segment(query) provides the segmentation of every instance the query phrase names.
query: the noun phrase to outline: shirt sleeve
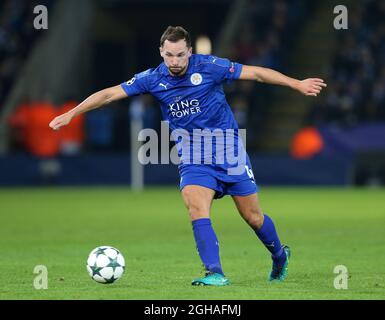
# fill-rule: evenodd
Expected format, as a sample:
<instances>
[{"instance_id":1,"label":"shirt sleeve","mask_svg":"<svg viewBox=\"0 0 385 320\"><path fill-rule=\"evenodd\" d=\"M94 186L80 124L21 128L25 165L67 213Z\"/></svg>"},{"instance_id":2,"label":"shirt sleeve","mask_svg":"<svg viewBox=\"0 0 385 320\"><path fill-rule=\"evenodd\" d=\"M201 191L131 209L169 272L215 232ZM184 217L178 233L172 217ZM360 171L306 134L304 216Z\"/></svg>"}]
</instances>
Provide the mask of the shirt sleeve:
<instances>
[{"instance_id":1,"label":"shirt sleeve","mask_svg":"<svg viewBox=\"0 0 385 320\"><path fill-rule=\"evenodd\" d=\"M230 61L229 59L216 57L211 55L209 63L209 67L213 77L217 83L222 83L224 82L229 83L234 80L239 79L242 69L243 65L239 63Z\"/></svg>"},{"instance_id":2,"label":"shirt sleeve","mask_svg":"<svg viewBox=\"0 0 385 320\"><path fill-rule=\"evenodd\" d=\"M147 93L149 92L148 78L149 70L148 70L138 74L135 74L133 78L132 78L126 82L122 83L121 86L128 96L135 96Z\"/></svg>"}]
</instances>

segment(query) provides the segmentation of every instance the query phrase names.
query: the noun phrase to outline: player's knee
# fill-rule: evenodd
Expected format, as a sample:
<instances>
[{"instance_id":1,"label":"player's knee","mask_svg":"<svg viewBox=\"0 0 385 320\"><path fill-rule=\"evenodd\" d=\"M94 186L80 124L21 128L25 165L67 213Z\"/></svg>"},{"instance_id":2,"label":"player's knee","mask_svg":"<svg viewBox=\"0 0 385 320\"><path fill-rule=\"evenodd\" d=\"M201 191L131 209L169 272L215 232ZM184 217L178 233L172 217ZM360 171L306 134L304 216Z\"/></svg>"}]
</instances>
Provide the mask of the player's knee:
<instances>
[{"instance_id":1,"label":"player's knee","mask_svg":"<svg viewBox=\"0 0 385 320\"><path fill-rule=\"evenodd\" d=\"M209 213L207 209L206 209L201 206L193 204L190 204L188 207L188 212L191 219L191 221L197 220L203 218L207 218L209 217Z\"/></svg>"},{"instance_id":2,"label":"player's knee","mask_svg":"<svg viewBox=\"0 0 385 320\"><path fill-rule=\"evenodd\" d=\"M260 229L262 227L264 219L264 216L260 209L250 209L246 215L244 217L247 223L252 227L256 229Z\"/></svg>"},{"instance_id":3,"label":"player's knee","mask_svg":"<svg viewBox=\"0 0 385 320\"><path fill-rule=\"evenodd\" d=\"M194 192L191 187L190 189L189 186L187 186L182 189L182 195L185 201L185 202L189 202L193 197L194 196Z\"/></svg>"}]
</instances>

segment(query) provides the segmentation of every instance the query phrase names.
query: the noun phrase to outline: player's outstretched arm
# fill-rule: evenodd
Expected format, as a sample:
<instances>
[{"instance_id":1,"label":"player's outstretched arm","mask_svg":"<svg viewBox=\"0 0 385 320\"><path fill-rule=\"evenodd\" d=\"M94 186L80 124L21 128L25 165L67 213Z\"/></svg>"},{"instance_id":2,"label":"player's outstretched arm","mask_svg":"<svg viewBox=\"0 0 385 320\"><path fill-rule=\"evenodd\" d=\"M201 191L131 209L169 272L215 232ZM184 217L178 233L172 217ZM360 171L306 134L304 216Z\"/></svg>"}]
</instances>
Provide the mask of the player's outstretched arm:
<instances>
[{"instance_id":1,"label":"player's outstretched arm","mask_svg":"<svg viewBox=\"0 0 385 320\"><path fill-rule=\"evenodd\" d=\"M239 79L244 80L253 80L265 83L286 86L298 91L307 96L317 96L321 92L323 88L327 86L323 79L315 78L309 78L304 80L300 80L289 77L277 71L267 68L260 67L254 66L250 66L244 65Z\"/></svg>"},{"instance_id":2,"label":"player's outstretched arm","mask_svg":"<svg viewBox=\"0 0 385 320\"><path fill-rule=\"evenodd\" d=\"M55 118L51 121L49 125L52 129L57 130L61 127L69 124L73 117L88 111L98 108L102 106L110 103L127 97L127 95L121 86L117 85L97 92L93 94L86 99L81 103L74 108L67 112Z\"/></svg>"}]
</instances>

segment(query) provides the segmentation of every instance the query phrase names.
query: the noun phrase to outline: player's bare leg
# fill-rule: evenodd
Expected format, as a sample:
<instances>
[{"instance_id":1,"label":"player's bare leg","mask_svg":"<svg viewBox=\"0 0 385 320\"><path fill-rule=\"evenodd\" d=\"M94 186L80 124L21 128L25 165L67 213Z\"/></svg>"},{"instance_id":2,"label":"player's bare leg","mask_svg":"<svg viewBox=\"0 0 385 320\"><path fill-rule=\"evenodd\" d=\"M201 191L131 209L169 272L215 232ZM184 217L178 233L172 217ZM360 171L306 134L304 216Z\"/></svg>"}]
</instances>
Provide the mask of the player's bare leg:
<instances>
[{"instance_id":1,"label":"player's bare leg","mask_svg":"<svg viewBox=\"0 0 385 320\"><path fill-rule=\"evenodd\" d=\"M196 185L188 185L183 188L181 193L185 205L187 209L190 216L191 221L193 221L204 218L210 218L210 212L213 199L215 194L214 190L204 187Z\"/></svg>"},{"instance_id":2,"label":"player's bare leg","mask_svg":"<svg viewBox=\"0 0 385 320\"><path fill-rule=\"evenodd\" d=\"M286 246L282 246L279 239L273 222L270 217L264 214L260 206L257 193L246 196L233 196L233 199L239 212L242 217L255 232L258 237L270 252L272 256L273 262L272 270L269 275L269 280L271 281L275 280L282 281L287 277L288 267L288 263L290 255L290 249Z\"/></svg>"},{"instance_id":3,"label":"player's bare leg","mask_svg":"<svg viewBox=\"0 0 385 320\"><path fill-rule=\"evenodd\" d=\"M221 286L229 284L229 282L225 277L222 270L219 254L219 243L211 224L210 213L211 205L215 194L214 190L200 186L194 185L186 185L182 191L182 196L187 209L191 218L195 240L199 255L204 266L207 272L204 277L193 280L192 285L206 285Z\"/></svg>"},{"instance_id":4,"label":"player's bare leg","mask_svg":"<svg viewBox=\"0 0 385 320\"><path fill-rule=\"evenodd\" d=\"M258 230L262 227L264 220L264 215L260 206L257 194L253 194L248 196L233 196L233 199L239 212L242 217L254 230Z\"/></svg>"}]
</instances>

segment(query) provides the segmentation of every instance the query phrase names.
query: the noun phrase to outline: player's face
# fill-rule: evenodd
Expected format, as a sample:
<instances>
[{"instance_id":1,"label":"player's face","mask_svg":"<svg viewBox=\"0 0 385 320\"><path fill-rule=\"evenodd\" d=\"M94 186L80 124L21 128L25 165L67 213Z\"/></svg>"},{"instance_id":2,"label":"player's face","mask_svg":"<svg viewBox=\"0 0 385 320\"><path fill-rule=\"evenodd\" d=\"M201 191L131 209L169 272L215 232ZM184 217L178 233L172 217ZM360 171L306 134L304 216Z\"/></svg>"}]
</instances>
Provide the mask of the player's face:
<instances>
[{"instance_id":1,"label":"player's face","mask_svg":"<svg viewBox=\"0 0 385 320\"><path fill-rule=\"evenodd\" d=\"M171 42L167 40L164 43L163 47L160 48L160 53L164 60L164 62L168 68L171 75L176 76L181 76L186 72L191 54L192 54L192 48L188 48L185 40L180 40L177 42Z\"/></svg>"}]
</instances>

